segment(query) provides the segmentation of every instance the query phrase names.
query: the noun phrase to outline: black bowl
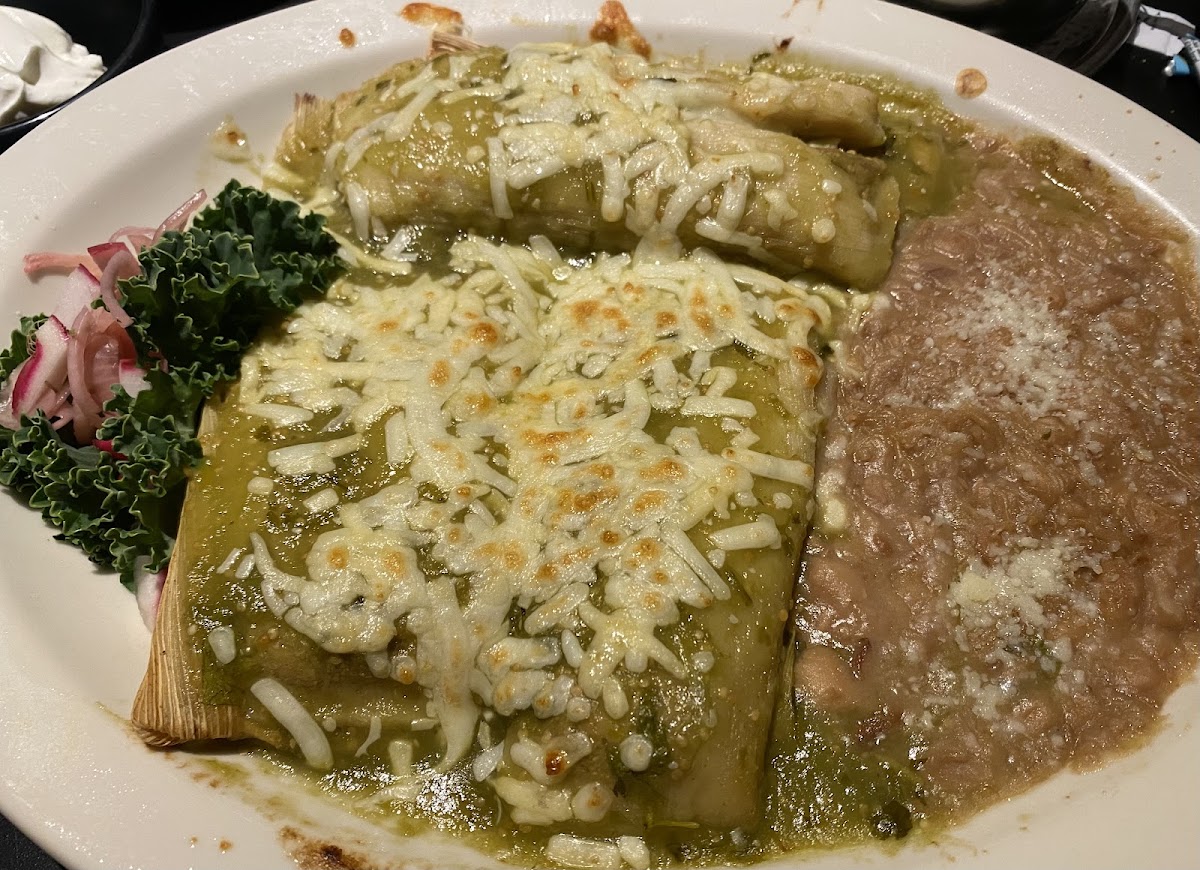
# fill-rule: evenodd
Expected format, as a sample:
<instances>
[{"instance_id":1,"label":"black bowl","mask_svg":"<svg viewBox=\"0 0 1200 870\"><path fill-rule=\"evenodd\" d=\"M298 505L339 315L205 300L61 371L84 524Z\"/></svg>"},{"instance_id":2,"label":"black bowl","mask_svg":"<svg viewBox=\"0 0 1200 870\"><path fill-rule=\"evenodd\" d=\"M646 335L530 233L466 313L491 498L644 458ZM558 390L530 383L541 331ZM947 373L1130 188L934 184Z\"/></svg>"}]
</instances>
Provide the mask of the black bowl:
<instances>
[{"instance_id":1,"label":"black bowl","mask_svg":"<svg viewBox=\"0 0 1200 870\"><path fill-rule=\"evenodd\" d=\"M939 15L1021 46L1026 47L1050 36L1081 8L1095 0L898 0L898 2Z\"/></svg>"},{"instance_id":2,"label":"black bowl","mask_svg":"<svg viewBox=\"0 0 1200 870\"><path fill-rule=\"evenodd\" d=\"M0 152L10 146L23 135L70 102L146 58L157 46L156 0L38 0L3 0L3 4L32 11L55 22L75 40L103 59L106 69L102 76L77 95L57 106L25 119L0 126Z\"/></svg>"}]
</instances>

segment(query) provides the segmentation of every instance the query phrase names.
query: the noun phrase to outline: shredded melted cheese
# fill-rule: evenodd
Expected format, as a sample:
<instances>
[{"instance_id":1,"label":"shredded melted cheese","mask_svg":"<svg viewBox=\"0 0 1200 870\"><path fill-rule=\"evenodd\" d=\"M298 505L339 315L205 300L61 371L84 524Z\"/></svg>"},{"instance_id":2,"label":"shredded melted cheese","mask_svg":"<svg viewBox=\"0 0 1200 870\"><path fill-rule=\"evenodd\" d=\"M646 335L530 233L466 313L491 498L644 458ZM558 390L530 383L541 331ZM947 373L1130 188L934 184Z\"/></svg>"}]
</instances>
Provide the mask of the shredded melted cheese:
<instances>
[{"instance_id":1,"label":"shredded melted cheese","mask_svg":"<svg viewBox=\"0 0 1200 870\"><path fill-rule=\"evenodd\" d=\"M964 650L980 647L988 664L1000 664L1014 660L1022 647L1032 644L1044 673L1056 673L1070 662L1072 653L1070 640L1058 632L1057 619L1049 609L1050 602L1057 602L1078 617L1093 618L1098 611L1095 602L1072 587L1070 580L1076 568L1095 565L1094 559L1065 537L1044 541L1022 538L1008 551L999 554L993 565L971 564L950 586L947 601L957 624L953 628L957 643ZM968 667L961 671L962 688L976 715L1010 729L1018 726L1003 717L999 709L1017 698L1017 686L1009 681L996 681Z\"/></svg>"},{"instance_id":2,"label":"shredded melted cheese","mask_svg":"<svg viewBox=\"0 0 1200 870\"><path fill-rule=\"evenodd\" d=\"M544 239L532 251L471 238L453 247L451 275L436 280L425 273L385 289L343 283L325 300L307 304L289 321L284 339L259 346L244 359L238 406L289 436L292 419L334 415L317 440L289 439L270 453L263 474L297 493L297 502L329 518L298 575L283 571L257 531L248 540L266 604L276 616L332 653L364 654L374 673L423 686L446 749L434 768L444 773L480 744L471 770L513 808L514 821L532 824L602 816L612 799L602 792L568 793L557 786L562 774L593 748L584 734L568 729L554 746L510 741L508 758L478 738L481 710L578 721L598 714L622 720L630 710L617 670L638 673L653 668L681 680L696 666L662 634L684 613L730 597L738 580L722 570L725 549L780 546L780 532L770 512L733 513L760 502L755 482L769 479L792 487L784 502L806 512L813 469L784 443L781 456L702 439L690 420L708 406L739 420L734 438L780 412L737 396L743 372L765 366L777 395L810 397L821 371L812 340L831 320L823 297L750 268L726 266L705 250L668 264L604 255L586 267L569 267ZM386 460L401 473L368 497L350 501L339 488L337 468L367 450L367 461ZM640 735L621 747L632 769L644 769L654 748ZM715 354L738 346L756 358L742 369L711 364ZM553 775L542 769L549 751L560 760ZM514 633L514 605L523 615Z\"/></svg>"},{"instance_id":3,"label":"shredded melted cheese","mask_svg":"<svg viewBox=\"0 0 1200 870\"><path fill-rule=\"evenodd\" d=\"M475 120L467 122L480 142L465 155L467 164L486 163L491 212L501 221L514 218L513 199L535 184L564 172L586 171L604 222L621 223L653 244L672 246L686 217L708 214L693 227L699 237L744 249L744 253L768 263L776 262L764 247L760 232L747 232L743 225L752 201L760 195L769 206L768 226L777 231L800 213L777 183L789 170L783 157L754 142L729 154L707 155L696 151L694 140L724 141L734 132L759 131L759 120L790 105L793 85L761 70L749 74L742 85L686 60L652 61L601 42L585 46L553 43L518 45L508 52L498 69L486 62L478 66L473 55L456 56L443 66L430 65L384 93L391 108L349 133L332 165L334 183L345 200L359 238L372 239L371 199L356 179L362 158L373 146L423 136L445 121L428 122L424 117L430 107L449 107L469 100ZM843 189L841 171L830 163L827 177L810 195L825 204L828 215L793 231L823 245L834 239L836 204ZM480 133L484 114L489 133Z\"/></svg>"}]
</instances>

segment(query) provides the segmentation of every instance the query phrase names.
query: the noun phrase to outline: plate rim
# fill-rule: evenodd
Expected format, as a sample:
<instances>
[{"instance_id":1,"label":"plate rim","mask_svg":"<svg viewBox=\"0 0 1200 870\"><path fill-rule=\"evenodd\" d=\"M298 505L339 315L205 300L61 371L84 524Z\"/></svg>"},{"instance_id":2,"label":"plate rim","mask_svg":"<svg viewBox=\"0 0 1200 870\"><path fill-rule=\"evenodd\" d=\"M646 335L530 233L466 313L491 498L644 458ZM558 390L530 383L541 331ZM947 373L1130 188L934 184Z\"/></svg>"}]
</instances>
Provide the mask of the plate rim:
<instances>
[{"instance_id":1,"label":"plate rim","mask_svg":"<svg viewBox=\"0 0 1200 870\"><path fill-rule=\"evenodd\" d=\"M860 15L873 35L886 29L900 35L914 31L937 51L925 57L888 58L882 41L841 48L854 66L887 66L899 76L934 86L950 108L1008 130L1045 131L1086 150L1157 207L1176 217L1190 232L1194 250L1200 235L1200 145L1162 119L1097 83L1006 43L914 10L873 0L758 0L746 8L697 11L684 0L627 4L636 23L651 20L644 30L654 43L664 22L673 25L674 35L714 33L713 27L760 21L764 41L776 34L811 38L831 31L830 18L842 29L846 16ZM265 61L245 58L242 68L214 69L205 57L228 58L247 46L279 44L281 34L305 26L348 26L374 41L403 36L414 42L422 35L395 20L371 21L367 16L392 16L394 11L364 0L335 4L329 0L316 0L246 21L166 52L105 83L54 115L0 157L0 186L21 184L36 209L34 223L53 212L65 190L38 175L45 162L89 144L67 146L67 137L100 122L115 108L126 125L148 121L147 112L157 108L172 116L165 95L188 94L206 108L241 96L235 74L259 72ZM565 18L577 26L592 21L598 3L590 0L538 0L525 6L518 21L484 0L453 4L477 31L559 28ZM10 776L0 773L0 810L49 854L69 867L98 868L93 855L64 829L45 826L44 806L28 802ZM20 239L35 235L14 198L0 205L0 280L12 277L21 252ZM1168 711L1181 707L1184 721L1167 721L1155 742L1170 736L1200 748L1200 684L1195 676L1168 704ZM983 96L970 102L956 98L948 74L959 60L979 64L992 81ZM340 49L302 38L300 51L269 72L269 83L305 72L297 64L331 60ZM9 632L0 632L0 703L14 699L13 684L28 675L10 643ZM1061 87L1067 101L1075 94L1095 112L1083 120L1067 111L1047 116L1048 105L1038 92L1048 81ZM1132 151L1150 141L1179 158L1159 171ZM81 558L61 547L53 562L73 574L83 575ZM1118 760L1105 769L1141 768L1145 751ZM6 561L0 568L0 603L10 594L8 576L13 569ZM12 282L0 291L5 307L0 314L9 323ZM0 747L0 772L13 757L8 742ZM0 627L19 631L8 613L0 612ZM958 866L991 866L990 859L976 857L968 864L959 859ZM24 527L50 532L34 514ZM784 864L805 863L814 856L782 859ZM119 628L127 632L137 621L124 618ZM1196 169L1181 167L1191 153ZM199 76L205 70L219 75L208 81ZM0 543L13 533L0 529ZM1200 833L1189 843L1200 848ZM6 504L0 517L13 515ZM127 134L117 149L128 148ZM116 586L114 577L98 579Z\"/></svg>"}]
</instances>

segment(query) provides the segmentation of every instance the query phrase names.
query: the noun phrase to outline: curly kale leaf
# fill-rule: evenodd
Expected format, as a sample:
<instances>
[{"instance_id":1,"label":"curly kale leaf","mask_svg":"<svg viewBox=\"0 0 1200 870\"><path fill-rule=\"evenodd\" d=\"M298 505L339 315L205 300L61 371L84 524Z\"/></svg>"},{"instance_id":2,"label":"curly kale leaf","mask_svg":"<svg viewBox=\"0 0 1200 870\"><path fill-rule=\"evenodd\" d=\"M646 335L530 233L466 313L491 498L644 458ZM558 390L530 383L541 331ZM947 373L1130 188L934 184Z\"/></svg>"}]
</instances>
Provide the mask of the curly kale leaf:
<instances>
[{"instance_id":1,"label":"curly kale leaf","mask_svg":"<svg viewBox=\"0 0 1200 870\"><path fill-rule=\"evenodd\" d=\"M18 430L0 429L0 483L19 491L59 532L57 536L81 548L94 563L117 570L126 585L133 582L137 557L146 557L149 571L164 568L172 550L187 472L201 461L201 453L193 422L200 397L195 388L162 371L150 372L151 389L133 398L120 389L107 407L117 413L105 421L96 438L110 450L91 445L79 447L67 442L43 414L24 419Z\"/></svg>"},{"instance_id":2,"label":"curly kale leaf","mask_svg":"<svg viewBox=\"0 0 1200 870\"><path fill-rule=\"evenodd\" d=\"M120 283L123 305L134 321L129 331L148 359L158 354L176 368L189 369L208 386L236 376L241 354L269 320L295 309L307 295L326 291L340 267L336 257L337 243L323 231L323 218L313 214L302 216L296 203L277 200L261 191L231 182L197 218L189 230L169 233L139 256L143 273Z\"/></svg>"}]
</instances>

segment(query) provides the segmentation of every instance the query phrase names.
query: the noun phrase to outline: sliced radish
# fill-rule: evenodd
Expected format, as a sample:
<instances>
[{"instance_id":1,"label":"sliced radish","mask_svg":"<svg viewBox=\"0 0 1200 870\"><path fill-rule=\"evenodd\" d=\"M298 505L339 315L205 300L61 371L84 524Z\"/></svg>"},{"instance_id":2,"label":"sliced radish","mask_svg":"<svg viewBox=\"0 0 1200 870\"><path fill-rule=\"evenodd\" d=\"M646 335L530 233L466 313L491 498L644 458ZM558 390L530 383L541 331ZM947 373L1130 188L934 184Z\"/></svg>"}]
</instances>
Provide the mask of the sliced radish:
<instances>
[{"instance_id":1,"label":"sliced radish","mask_svg":"<svg viewBox=\"0 0 1200 870\"><path fill-rule=\"evenodd\" d=\"M114 255L123 252L128 252L132 253L130 246L126 243L121 241L111 241L96 245L88 248L88 254L99 268L102 272Z\"/></svg>"},{"instance_id":2,"label":"sliced radish","mask_svg":"<svg viewBox=\"0 0 1200 870\"><path fill-rule=\"evenodd\" d=\"M80 312L90 308L100 296L100 282L85 267L80 266L70 274L52 315L64 324L73 324Z\"/></svg>"},{"instance_id":3,"label":"sliced radish","mask_svg":"<svg viewBox=\"0 0 1200 870\"><path fill-rule=\"evenodd\" d=\"M52 316L35 332L33 352L14 374L11 402L13 415L17 418L33 414L48 390L52 398L62 387L67 375L70 337L66 329L56 317Z\"/></svg>"},{"instance_id":4,"label":"sliced radish","mask_svg":"<svg viewBox=\"0 0 1200 870\"><path fill-rule=\"evenodd\" d=\"M119 363L118 374L119 383L132 398L144 390L149 388L149 384L146 378L146 374L134 361L124 359Z\"/></svg>"},{"instance_id":5,"label":"sliced radish","mask_svg":"<svg viewBox=\"0 0 1200 870\"><path fill-rule=\"evenodd\" d=\"M102 451L111 455L116 459L121 460L128 459L125 455L116 451L114 447L114 442L110 439L98 439L93 442L93 446Z\"/></svg>"}]
</instances>

